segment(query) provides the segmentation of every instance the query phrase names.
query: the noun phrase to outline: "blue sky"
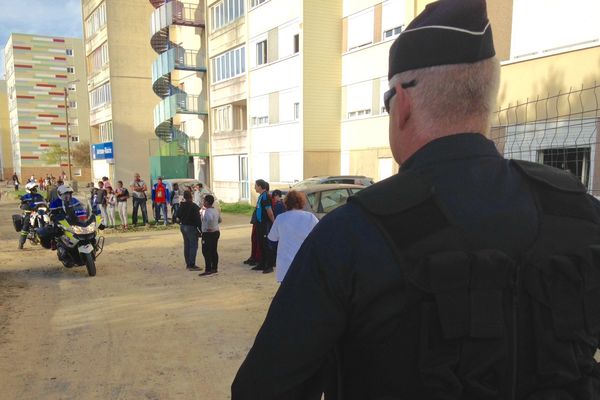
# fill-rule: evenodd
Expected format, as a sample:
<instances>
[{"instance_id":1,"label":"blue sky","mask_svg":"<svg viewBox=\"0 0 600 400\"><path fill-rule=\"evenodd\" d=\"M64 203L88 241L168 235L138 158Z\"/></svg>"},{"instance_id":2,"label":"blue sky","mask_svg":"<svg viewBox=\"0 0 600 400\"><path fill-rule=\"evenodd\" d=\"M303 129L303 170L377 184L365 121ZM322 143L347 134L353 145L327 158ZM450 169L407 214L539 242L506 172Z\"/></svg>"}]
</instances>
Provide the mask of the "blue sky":
<instances>
[{"instance_id":1,"label":"blue sky","mask_svg":"<svg viewBox=\"0 0 600 400\"><path fill-rule=\"evenodd\" d=\"M4 75L4 61L3 50L10 34L14 32L19 33L36 34L52 36L75 37L82 38L81 0L0 0L0 49L0 80Z\"/></svg>"}]
</instances>

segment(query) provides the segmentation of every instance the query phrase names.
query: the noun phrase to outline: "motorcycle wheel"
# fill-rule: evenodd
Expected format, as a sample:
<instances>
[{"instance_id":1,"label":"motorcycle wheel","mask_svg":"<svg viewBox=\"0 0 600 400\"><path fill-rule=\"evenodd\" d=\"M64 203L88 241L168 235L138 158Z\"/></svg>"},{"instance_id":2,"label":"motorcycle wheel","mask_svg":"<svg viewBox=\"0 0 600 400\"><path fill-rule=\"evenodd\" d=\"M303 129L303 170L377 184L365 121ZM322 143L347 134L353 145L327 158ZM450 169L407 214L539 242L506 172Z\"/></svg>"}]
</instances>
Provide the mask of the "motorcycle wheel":
<instances>
[{"instance_id":1,"label":"motorcycle wheel","mask_svg":"<svg viewBox=\"0 0 600 400\"><path fill-rule=\"evenodd\" d=\"M89 276L95 276L96 272L95 261L92 254L88 253L89 254L85 254L85 258L86 268L88 272Z\"/></svg>"}]
</instances>

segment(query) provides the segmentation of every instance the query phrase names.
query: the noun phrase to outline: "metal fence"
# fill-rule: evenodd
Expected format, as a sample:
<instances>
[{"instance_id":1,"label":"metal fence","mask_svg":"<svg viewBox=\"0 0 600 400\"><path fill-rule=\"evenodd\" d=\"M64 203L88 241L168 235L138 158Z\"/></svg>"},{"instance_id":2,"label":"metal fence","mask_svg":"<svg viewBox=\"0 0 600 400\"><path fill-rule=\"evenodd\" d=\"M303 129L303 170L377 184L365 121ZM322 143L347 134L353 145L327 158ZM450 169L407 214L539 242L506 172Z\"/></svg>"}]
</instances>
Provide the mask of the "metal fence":
<instances>
[{"instance_id":1,"label":"metal fence","mask_svg":"<svg viewBox=\"0 0 600 400\"><path fill-rule=\"evenodd\" d=\"M524 160L541 163L569 171L578 177L591 194L600 196L600 147L598 139L598 133L600 125L600 84L596 83L590 85L577 87L566 91L525 100L500 109L494 115L492 121L491 139L495 141L499 150L507 158Z\"/></svg>"}]
</instances>

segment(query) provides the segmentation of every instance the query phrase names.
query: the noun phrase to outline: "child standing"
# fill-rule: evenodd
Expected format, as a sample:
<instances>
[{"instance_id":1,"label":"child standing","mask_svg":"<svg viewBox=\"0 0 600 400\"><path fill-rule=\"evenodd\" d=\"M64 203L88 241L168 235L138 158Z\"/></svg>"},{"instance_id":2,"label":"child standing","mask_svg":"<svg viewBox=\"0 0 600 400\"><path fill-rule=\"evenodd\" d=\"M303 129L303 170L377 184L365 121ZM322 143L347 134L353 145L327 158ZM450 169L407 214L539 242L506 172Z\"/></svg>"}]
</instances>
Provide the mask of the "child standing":
<instances>
[{"instance_id":1,"label":"child standing","mask_svg":"<svg viewBox=\"0 0 600 400\"><path fill-rule=\"evenodd\" d=\"M115 211L117 200L114 192L110 185L106 190L106 203L107 225L110 227L116 227L115 215Z\"/></svg>"},{"instance_id":2,"label":"child standing","mask_svg":"<svg viewBox=\"0 0 600 400\"><path fill-rule=\"evenodd\" d=\"M218 242L220 236L219 223L219 215L217 211L213 206L214 202L214 196L210 195L205 195L203 203L203 207L201 211L202 233L202 251L205 261L205 271L199 275L204 276L214 274L218 272L218 262L219 258L217 250Z\"/></svg>"}]
</instances>

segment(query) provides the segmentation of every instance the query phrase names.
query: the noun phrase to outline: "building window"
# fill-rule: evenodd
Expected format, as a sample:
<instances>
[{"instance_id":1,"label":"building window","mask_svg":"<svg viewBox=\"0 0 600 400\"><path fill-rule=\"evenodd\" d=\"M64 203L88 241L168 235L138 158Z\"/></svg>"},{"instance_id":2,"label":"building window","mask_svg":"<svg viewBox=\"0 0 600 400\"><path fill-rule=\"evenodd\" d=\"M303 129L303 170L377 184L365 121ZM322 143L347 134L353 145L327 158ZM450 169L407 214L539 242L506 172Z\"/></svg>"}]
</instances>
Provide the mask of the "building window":
<instances>
[{"instance_id":1,"label":"building window","mask_svg":"<svg viewBox=\"0 0 600 400\"><path fill-rule=\"evenodd\" d=\"M256 65L262 65L267 63L267 40L264 40L256 44Z\"/></svg>"},{"instance_id":2,"label":"building window","mask_svg":"<svg viewBox=\"0 0 600 400\"><path fill-rule=\"evenodd\" d=\"M379 98L380 106L380 115L387 114L387 112L385 106L384 96L387 90L388 92L389 88L389 85L387 77L383 77L381 78L380 79L380 100Z\"/></svg>"},{"instance_id":3,"label":"building window","mask_svg":"<svg viewBox=\"0 0 600 400\"><path fill-rule=\"evenodd\" d=\"M251 7L255 7L265 2L267 0L251 0Z\"/></svg>"},{"instance_id":4,"label":"building window","mask_svg":"<svg viewBox=\"0 0 600 400\"><path fill-rule=\"evenodd\" d=\"M76 168L75 170L74 168L73 174L74 176L78 176L78 177L82 176L82 169L80 168Z\"/></svg>"},{"instance_id":5,"label":"building window","mask_svg":"<svg viewBox=\"0 0 600 400\"><path fill-rule=\"evenodd\" d=\"M86 20L85 23L86 37L88 38L92 37L92 36L106 25L106 5L103 1L90 15Z\"/></svg>"},{"instance_id":6,"label":"building window","mask_svg":"<svg viewBox=\"0 0 600 400\"><path fill-rule=\"evenodd\" d=\"M397 36L401 33L403 26L403 25L384 31L383 34L384 39L386 39Z\"/></svg>"},{"instance_id":7,"label":"building window","mask_svg":"<svg viewBox=\"0 0 600 400\"><path fill-rule=\"evenodd\" d=\"M70 136L70 138L71 142L75 143L79 143L80 141L80 140L79 136Z\"/></svg>"},{"instance_id":8,"label":"building window","mask_svg":"<svg viewBox=\"0 0 600 400\"><path fill-rule=\"evenodd\" d=\"M66 70L68 73L74 73L74 67L67 67Z\"/></svg>"},{"instance_id":9,"label":"building window","mask_svg":"<svg viewBox=\"0 0 600 400\"><path fill-rule=\"evenodd\" d=\"M346 90L347 118L350 119L364 117L371 115L372 111L372 81L368 81L348 86Z\"/></svg>"},{"instance_id":10,"label":"building window","mask_svg":"<svg viewBox=\"0 0 600 400\"><path fill-rule=\"evenodd\" d=\"M71 84L68 86L68 90L71 91L76 91L76 84Z\"/></svg>"},{"instance_id":11,"label":"building window","mask_svg":"<svg viewBox=\"0 0 600 400\"><path fill-rule=\"evenodd\" d=\"M295 34L293 39L294 41L294 54L299 53L300 46L299 41L299 34Z\"/></svg>"},{"instance_id":12,"label":"building window","mask_svg":"<svg viewBox=\"0 0 600 400\"><path fill-rule=\"evenodd\" d=\"M250 120L252 126L264 126L269 124L269 96L268 95L259 97L255 98L252 98L250 102L250 108L251 116Z\"/></svg>"},{"instance_id":13,"label":"building window","mask_svg":"<svg viewBox=\"0 0 600 400\"><path fill-rule=\"evenodd\" d=\"M244 15L245 0L223 0L211 7L212 25L211 31L217 30L232 23L236 20Z\"/></svg>"},{"instance_id":14,"label":"building window","mask_svg":"<svg viewBox=\"0 0 600 400\"><path fill-rule=\"evenodd\" d=\"M72 56L73 54L73 50L71 49L66 49L66 55Z\"/></svg>"},{"instance_id":15,"label":"building window","mask_svg":"<svg viewBox=\"0 0 600 400\"><path fill-rule=\"evenodd\" d=\"M108 44L105 42L100 46L93 51L87 58L88 74L92 75L100 71L108 64L109 60Z\"/></svg>"},{"instance_id":16,"label":"building window","mask_svg":"<svg viewBox=\"0 0 600 400\"><path fill-rule=\"evenodd\" d=\"M78 123L78 118L72 118L74 119L70 119L69 124L71 126L76 126L80 125Z\"/></svg>"},{"instance_id":17,"label":"building window","mask_svg":"<svg viewBox=\"0 0 600 400\"><path fill-rule=\"evenodd\" d=\"M108 142L112 142L113 140L113 125L112 121L106 121L108 122L101 123L99 126L99 141L102 143Z\"/></svg>"},{"instance_id":18,"label":"building window","mask_svg":"<svg viewBox=\"0 0 600 400\"><path fill-rule=\"evenodd\" d=\"M383 3L382 8L382 27L383 41L397 36L403 31L405 20L405 0L388 0Z\"/></svg>"},{"instance_id":19,"label":"building window","mask_svg":"<svg viewBox=\"0 0 600 400\"><path fill-rule=\"evenodd\" d=\"M245 73L245 48L243 46L229 51L212 59L212 69L213 83L224 81L235 77Z\"/></svg>"},{"instance_id":20,"label":"building window","mask_svg":"<svg viewBox=\"0 0 600 400\"><path fill-rule=\"evenodd\" d=\"M232 126L231 122L232 118L232 108L231 104L226 106L217 108L213 110L213 114L214 132L228 132L232 131Z\"/></svg>"},{"instance_id":21,"label":"building window","mask_svg":"<svg viewBox=\"0 0 600 400\"><path fill-rule=\"evenodd\" d=\"M572 147L570 148L555 148L538 150L538 162L547 165L567 171L578 177L584 186L588 187L590 168L590 147Z\"/></svg>"},{"instance_id":22,"label":"building window","mask_svg":"<svg viewBox=\"0 0 600 400\"><path fill-rule=\"evenodd\" d=\"M77 107L77 102L75 101L68 101L68 107L71 108L76 109Z\"/></svg>"},{"instance_id":23,"label":"building window","mask_svg":"<svg viewBox=\"0 0 600 400\"><path fill-rule=\"evenodd\" d=\"M294 120L298 120L300 117L300 104L301 103L297 102L295 103L294 104Z\"/></svg>"},{"instance_id":24,"label":"building window","mask_svg":"<svg viewBox=\"0 0 600 400\"><path fill-rule=\"evenodd\" d=\"M350 50L364 46L373 43L374 17L374 9L371 8L367 10L349 17L348 18L347 30L348 34L348 50Z\"/></svg>"},{"instance_id":25,"label":"building window","mask_svg":"<svg viewBox=\"0 0 600 400\"><path fill-rule=\"evenodd\" d=\"M93 110L111 102L111 97L110 82L108 82L95 89L90 92L90 109Z\"/></svg>"}]
</instances>

